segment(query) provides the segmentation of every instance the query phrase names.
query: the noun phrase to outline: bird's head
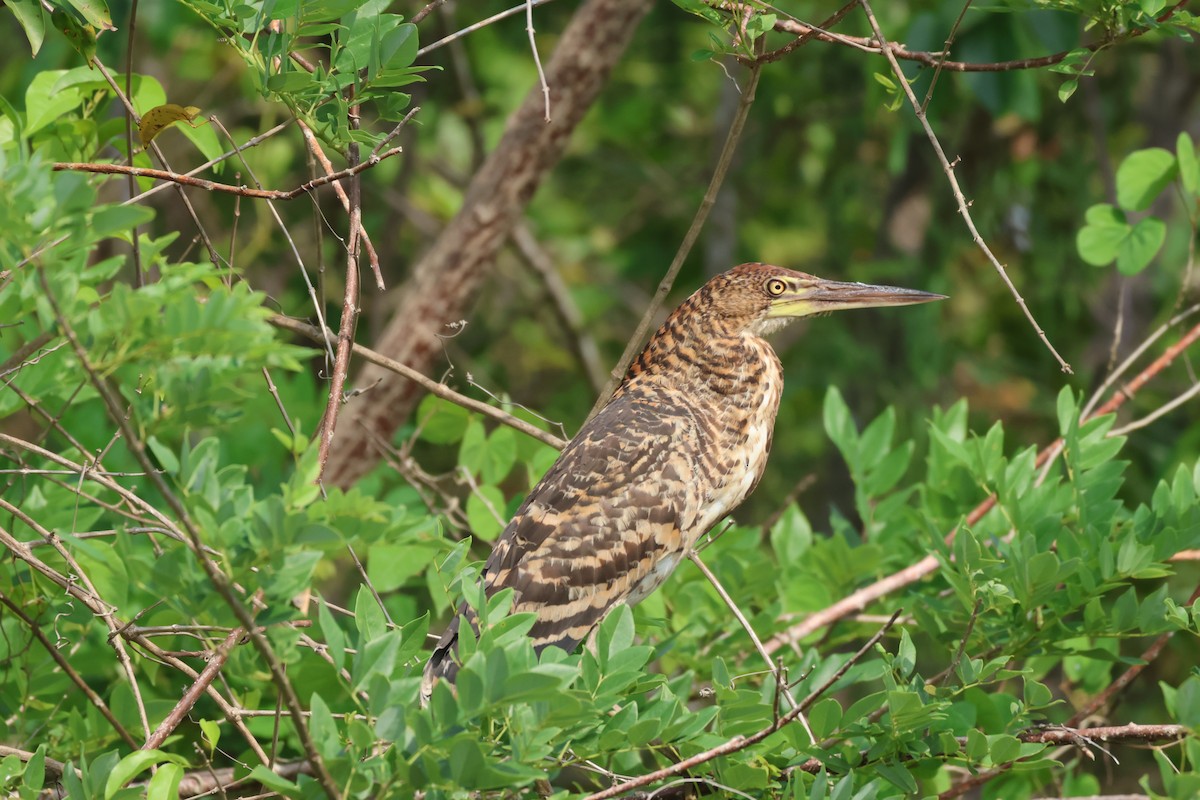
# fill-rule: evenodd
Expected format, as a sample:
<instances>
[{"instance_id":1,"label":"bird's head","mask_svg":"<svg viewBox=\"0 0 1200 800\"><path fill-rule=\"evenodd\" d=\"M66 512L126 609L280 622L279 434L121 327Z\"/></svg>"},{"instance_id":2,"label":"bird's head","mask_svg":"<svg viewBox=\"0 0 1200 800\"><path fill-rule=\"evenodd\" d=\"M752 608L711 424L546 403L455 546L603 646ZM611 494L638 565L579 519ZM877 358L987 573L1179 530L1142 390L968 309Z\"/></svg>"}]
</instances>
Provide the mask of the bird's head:
<instances>
[{"instance_id":1,"label":"bird's head","mask_svg":"<svg viewBox=\"0 0 1200 800\"><path fill-rule=\"evenodd\" d=\"M827 280L809 274L760 263L748 263L736 267L711 279L695 296L711 315L739 331L761 336L773 332L795 319L849 309L917 304L944 299L943 295L895 287Z\"/></svg>"}]
</instances>

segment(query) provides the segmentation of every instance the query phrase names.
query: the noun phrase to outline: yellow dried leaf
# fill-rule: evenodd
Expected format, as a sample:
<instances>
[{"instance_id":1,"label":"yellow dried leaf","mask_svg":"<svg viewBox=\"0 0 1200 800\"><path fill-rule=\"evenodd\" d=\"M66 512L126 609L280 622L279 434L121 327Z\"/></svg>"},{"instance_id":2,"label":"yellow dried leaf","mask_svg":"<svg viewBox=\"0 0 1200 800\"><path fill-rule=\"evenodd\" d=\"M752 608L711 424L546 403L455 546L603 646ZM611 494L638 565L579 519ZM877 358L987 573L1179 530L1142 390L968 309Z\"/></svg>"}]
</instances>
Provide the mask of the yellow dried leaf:
<instances>
[{"instance_id":1,"label":"yellow dried leaf","mask_svg":"<svg viewBox=\"0 0 1200 800\"><path fill-rule=\"evenodd\" d=\"M184 121L191 123L200 112L200 108L193 106L186 107L171 103L167 103L153 108L142 115L139 127L140 140L143 148L147 147L160 132L175 122Z\"/></svg>"}]
</instances>

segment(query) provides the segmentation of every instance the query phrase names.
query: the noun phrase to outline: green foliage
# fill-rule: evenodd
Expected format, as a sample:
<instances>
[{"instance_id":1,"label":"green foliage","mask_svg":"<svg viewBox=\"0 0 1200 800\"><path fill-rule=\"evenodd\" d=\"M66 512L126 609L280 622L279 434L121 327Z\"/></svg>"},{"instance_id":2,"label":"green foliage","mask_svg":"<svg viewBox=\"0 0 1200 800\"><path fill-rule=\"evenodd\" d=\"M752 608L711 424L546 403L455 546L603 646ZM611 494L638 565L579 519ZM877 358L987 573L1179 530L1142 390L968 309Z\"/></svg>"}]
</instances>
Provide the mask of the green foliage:
<instances>
[{"instance_id":1,"label":"green foliage","mask_svg":"<svg viewBox=\"0 0 1200 800\"><path fill-rule=\"evenodd\" d=\"M152 161L127 142L119 101L92 59L118 65L112 15L103 0L7 3L39 62L1 74L0 218L0 530L0 716L5 722L0 792L32 800L52 787L70 798L178 798L182 779L224 769L287 798L324 796L311 771L286 769L307 754L262 652L237 637L217 680L155 750L135 749L172 711L238 621L228 597L247 607L283 667L319 757L343 797L579 796L734 742L740 745L688 769L687 779L749 796L848 800L937 795L964 774L1004 768L984 797L1103 793L1110 778L1085 755L1025 740L1103 693L1162 636L1174 636L1113 716L1200 729L1195 568L1174 556L1200 547L1200 461L1193 426L1177 423L1164 434L1118 434L1113 415L1087 418L1076 390L1101 374L1062 387L1007 299L996 301L945 192L912 177L898 82L860 52L834 48L791 72L767 65L733 186L745 208L729 250L796 265L818 258L850 277L919 285L955 295L951 310L813 324L799 344L780 341L789 381L769 474L738 524L706 541L700 556L782 665L817 742L798 721L776 727L791 703L713 585L689 562L638 608L617 608L579 652L534 652L510 592L484 597L479 562L557 451L449 401L429 396L392 443L391 463L348 491L316 485L328 364L270 324L276 311L337 318L336 208L323 198L280 207L290 234L315 215L317 226L289 239L323 270L320 298L294 272L264 204L192 193L213 256L198 258L195 227L175 199L125 204L126 183L52 168L55 161ZM939 131L964 132L974 212L988 239L998 238L1032 308L1049 309L1049 336L1081 353L1100 273L1074 259L1167 283L1150 265L1183 263L1199 218L1200 173L1192 137L1128 154L1115 173L1115 204L1098 204L1078 104L1041 103L1042 96L1070 98L1083 80L1107 80L1131 94L1138 76L1114 73L1120 36L1146 28L1145 42L1197 27L1185 10L1161 25L1162 0L1102 4L1060 0L969 9L954 55L979 61L1066 52L1055 77L1028 72L943 76L927 112ZM710 4L681 0L653 21L602 107L585 121L530 211L539 233L556 244L572 300L611 361L629 330L626 298L654 286L704 182L697 171L719 130L704 120L729 78L708 61L787 43L773 26L814 6L733 19ZM168 68L127 78L139 112L173 101L254 110L234 128L239 143L283 114L301 118L336 148L378 144L424 82L416 27L379 0L188 2L158 6L138 29ZM463 181L535 75L521 26L478 32L479 97L463 99L443 76L422 87L425 128L404 147L436 156L363 172L366 223L390 271L426 246L396 212L438 222L458 206ZM504 261L504 277L445 355L471 377L554 418L578 420L592 400L560 327L524 274ZM1131 757L1121 787L1172 799L1200 793L1200 738ZM457 691L439 683L424 709L418 701L429 643L462 601L478 611L480 630L462 629ZM939 49L962 4L881 5L884 25L911 48ZM796 636L794 626L881 579L925 563L929 569L836 623ZM306 181L299 137L242 153L263 179L294 186ZM895 208L916 197L938 213L914 249L885 241ZM191 161L223 150L210 124L158 139ZM1034 208L1027 248L1000 217L1016 206ZM1112 100L1123 149L1139 123ZM1023 134L1062 158L1017 157ZM854 655L893 612L900 617L876 645ZM212 91L186 75L236 75ZM553 31L571 11L537 9ZM920 98L932 70L907 74ZM1048 463L1042 454L1057 434L1062 453ZM1081 26L1105 47L1080 47ZM702 278L690 264L679 286Z\"/></svg>"},{"instance_id":2,"label":"green foliage","mask_svg":"<svg viewBox=\"0 0 1200 800\"><path fill-rule=\"evenodd\" d=\"M412 98L396 89L425 79L419 74L429 68L413 65L418 49L418 30L397 14L383 13L389 2L287 2L248 4L215 3L185 0L187 7L228 41L250 70L263 96L283 103L339 150L354 140L372 147L380 142L384 134L350 128L348 121L349 106L359 104L372 108L381 120L398 122ZM310 70L283 54L312 59L316 70Z\"/></svg>"},{"instance_id":3,"label":"green foliage","mask_svg":"<svg viewBox=\"0 0 1200 800\"><path fill-rule=\"evenodd\" d=\"M1157 216L1147 215L1134 222L1129 221L1126 212L1145 212L1178 179L1180 184L1179 188L1190 208L1193 228L1200 208L1200 169L1197 165L1193 141L1186 133L1179 133L1176 155L1162 148L1152 148L1133 152L1123 160L1116 174L1116 190L1119 209L1109 204L1096 204L1086 211L1086 224L1079 232L1076 240L1080 258L1095 266L1105 266L1115 261L1120 272L1129 276L1141 272L1161 250L1167 235L1167 223Z\"/></svg>"}]
</instances>

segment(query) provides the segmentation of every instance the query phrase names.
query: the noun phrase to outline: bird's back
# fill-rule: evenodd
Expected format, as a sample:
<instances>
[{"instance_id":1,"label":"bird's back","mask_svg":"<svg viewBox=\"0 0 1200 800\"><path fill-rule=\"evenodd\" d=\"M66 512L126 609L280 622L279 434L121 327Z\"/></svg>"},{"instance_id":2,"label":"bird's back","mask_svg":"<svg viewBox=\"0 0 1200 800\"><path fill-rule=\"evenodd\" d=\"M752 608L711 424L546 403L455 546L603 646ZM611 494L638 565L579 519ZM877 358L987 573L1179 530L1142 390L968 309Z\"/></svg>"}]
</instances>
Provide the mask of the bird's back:
<instances>
[{"instance_id":1,"label":"bird's back","mask_svg":"<svg viewBox=\"0 0 1200 800\"><path fill-rule=\"evenodd\" d=\"M668 321L648 345L609 404L581 429L515 514L487 560L482 576L487 597L504 588L514 589L513 612L533 612L538 616L530 634L537 651L551 645L572 651L617 603L638 603L663 582L700 537L752 492L764 469L782 386L782 373L777 357L765 341L754 336L699 344ZM474 626L473 613L464 603L433 652L426 670L426 695L437 677L455 678L458 629L464 618Z\"/></svg>"}]
</instances>

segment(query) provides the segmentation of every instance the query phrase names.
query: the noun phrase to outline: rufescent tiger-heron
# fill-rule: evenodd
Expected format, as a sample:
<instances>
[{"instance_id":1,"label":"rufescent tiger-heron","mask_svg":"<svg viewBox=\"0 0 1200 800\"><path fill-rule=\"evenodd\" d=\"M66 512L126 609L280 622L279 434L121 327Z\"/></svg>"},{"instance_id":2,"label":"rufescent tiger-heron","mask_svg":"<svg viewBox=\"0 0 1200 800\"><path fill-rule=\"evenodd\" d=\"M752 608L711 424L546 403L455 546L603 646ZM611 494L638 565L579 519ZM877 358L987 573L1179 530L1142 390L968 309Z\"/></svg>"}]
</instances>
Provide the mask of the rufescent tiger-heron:
<instances>
[{"instance_id":1,"label":"rufescent tiger-heron","mask_svg":"<svg viewBox=\"0 0 1200 800\"><path fill-rule=\"evenodd\" d=\"M609 403L575 435L510 521L485 564L482 579L488 597L507 587L514 590L512 611L537 614L530 635L538 652L550 645L572 651L618 603L634 605L659 587L704 534L745 500L764 473L783 385L782 363L764 337L798 318L847 309L918 304L945 298L940 295L908 289L833 281L770 265L749 262L712 278L673 312L634 361ZM474 614L464 602L437 645L427 665L422 693L427 699L437 679L453 681L458 671L457 642L461 624L477 625Z\"/></svg>"}]
</instances>

